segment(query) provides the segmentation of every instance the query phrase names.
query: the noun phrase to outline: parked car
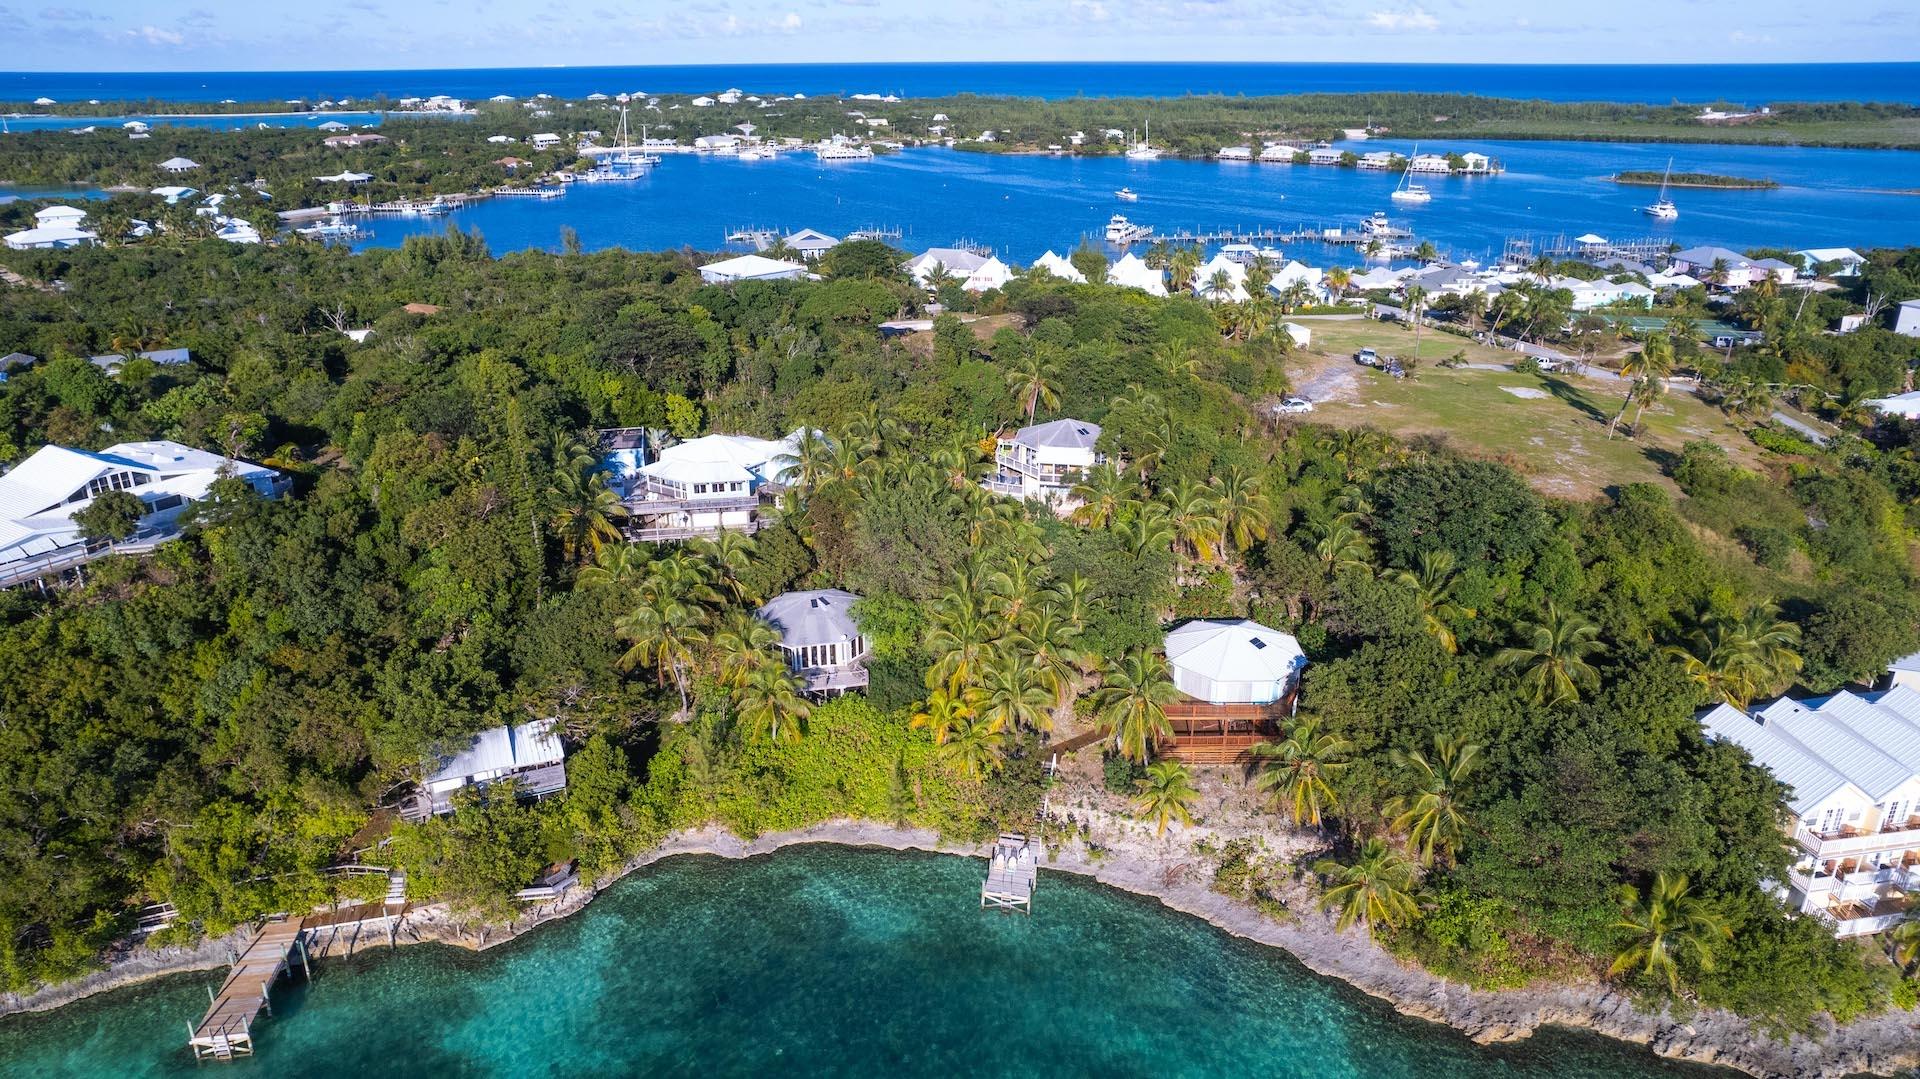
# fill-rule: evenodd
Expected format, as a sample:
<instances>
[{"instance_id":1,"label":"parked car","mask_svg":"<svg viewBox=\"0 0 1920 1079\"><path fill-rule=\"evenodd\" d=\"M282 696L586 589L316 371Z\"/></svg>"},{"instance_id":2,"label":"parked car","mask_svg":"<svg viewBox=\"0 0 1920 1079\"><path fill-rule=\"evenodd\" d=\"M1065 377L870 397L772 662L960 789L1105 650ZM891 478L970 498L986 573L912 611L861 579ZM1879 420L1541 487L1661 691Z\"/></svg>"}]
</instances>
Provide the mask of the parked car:
<instances>
[{"instance_id":1,"label":"parked car","mask_svg":"<svg viewBox=\"0 0 1920 1079\"><path fill-rule=\"evenodd\" d=\"M1355 353L1355 361L1363 366L1376 367L1380 366L1380 361L1376 350L1370 347L1365 347Z\"/></svg>"},{"instance_id":2,"label":"parked car","mask_svg":"<svg viewBox=\"0 0 1920 1079\"><path fill-rule=\"evenodd\" d=\"M1404 369L1397 359L1389 358L1385 361L1384 369L1390 376L1396 379L1404 378L1406 374Z\"/></svg>"},{"instance_id":3,"label":"parked car","mask_svg":"<svg viewBox=\"0 0 1920 1079\"><path fill-rule=\"evenodd\" d=\"M1286 414L1294 414L1309 413L1313 411L1314 407L1313 403L1306 398L1295 396L1290 396L1273 406L1275 412Z\"/></svg>"}]
</instances>

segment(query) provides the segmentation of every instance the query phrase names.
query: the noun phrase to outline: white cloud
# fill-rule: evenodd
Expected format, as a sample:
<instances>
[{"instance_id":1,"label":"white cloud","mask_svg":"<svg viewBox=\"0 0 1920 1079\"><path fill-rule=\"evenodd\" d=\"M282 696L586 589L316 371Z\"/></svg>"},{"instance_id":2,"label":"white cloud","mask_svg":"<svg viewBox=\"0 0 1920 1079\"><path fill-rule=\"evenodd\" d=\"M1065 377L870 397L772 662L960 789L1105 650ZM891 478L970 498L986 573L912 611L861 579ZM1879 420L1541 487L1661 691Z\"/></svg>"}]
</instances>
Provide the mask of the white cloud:
<instances>
[{"instance_id":1,"label":"white cloud","mask_svg":"<svg viewBox=\"0 0 1920 1079\"><path fill-rule=\"evenodd\" d=\"M1433 31L1439 28L1439 20L1423 9L1417 8L1403 11L1377 11L1369 14L1367 22L1372 28L1388 32Z\"/></svg>"},{"instance_id":2,"label":"white cloud","mask_svg":"<svg viewBox=\"0 0 1920 1079\"><path fill-rule=\"evenodd\" d=\"M1755 34L1742 30L1734 30L1728 34L1728 39L1731 43L1739 45L1772 44L1775 39L1771 34Z\"/></svg>"},{"instance_id":3,"label":"white cloud","mask_svg":"<svg viewBox=\"0 0 1920 1079\"><path fill-rule=\"evenodd\" d=\"M1109 20L1110 12L1102 0L1070 0L1069 11L1074 18L1089 22L1104 22Z\"/></svg>"},{"instance_id":4,"label":"white cloud","mask_svg":"<svg viewBox=\"0 0 1920 1079\"><path fill-rule=\"evenodd\" d=\"M145 25L136 30L128 30L127 35L150 45L161 46L179 46L185 44L185 36L179 32L162 29L151 25Z\"/></svg>"},{"instance_id":5,"label":"white cloud","mask_svg":"<svg viewBox=\"0 0 1920 1079\"><path fill-rule=\"evenodd\" d=\"M780 22L780 28L785 32L791 33L800 30L802 26L802 19L800 15L794 12L788 12Z\"/></svg>"}]
</instances>

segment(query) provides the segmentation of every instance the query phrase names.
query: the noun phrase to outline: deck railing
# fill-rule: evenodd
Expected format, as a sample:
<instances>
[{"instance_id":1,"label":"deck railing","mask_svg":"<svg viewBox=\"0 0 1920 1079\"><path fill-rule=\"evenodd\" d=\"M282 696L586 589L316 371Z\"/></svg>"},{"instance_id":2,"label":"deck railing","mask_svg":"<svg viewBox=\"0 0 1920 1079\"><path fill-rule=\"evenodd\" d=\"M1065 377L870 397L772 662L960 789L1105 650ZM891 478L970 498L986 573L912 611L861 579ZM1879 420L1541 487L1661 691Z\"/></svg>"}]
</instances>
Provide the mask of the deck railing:
<instances>
[{"instance_id":1,"label":"deck railing","mask_svg":"<svg viewBox=\"0 0 1920 1079\"><path fill-rule=\"evenodd\" d=\"M143 529L125 540L113 543L97 542L75 543L35 557L0 564L0 588L8 588L59 572L77 567L111 554L136 554L151 551L160 543L180 535L176 527Z\"/></svg>"}]
</instances>

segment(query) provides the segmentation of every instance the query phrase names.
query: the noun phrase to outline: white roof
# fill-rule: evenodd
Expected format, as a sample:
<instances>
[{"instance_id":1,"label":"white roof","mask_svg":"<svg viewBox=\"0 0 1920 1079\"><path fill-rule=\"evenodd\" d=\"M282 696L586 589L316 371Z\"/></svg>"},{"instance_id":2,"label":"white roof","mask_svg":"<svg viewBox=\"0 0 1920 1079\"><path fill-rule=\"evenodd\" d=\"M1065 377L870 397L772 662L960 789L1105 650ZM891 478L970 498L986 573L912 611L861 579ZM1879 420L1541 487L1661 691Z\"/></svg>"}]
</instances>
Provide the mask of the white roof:
<instances>
[{"instance_id":1,"label":"white roof","mask_svg":"<svg viewBox=\"0 0 1920 1079\"><path fill-rule=\"evenodd\" d=\"M949 273L963 277L970 275L988 261L987 257L963 249L935 247L931 248L907 262L904 268L913 276L924 281L931 273L936 263Z\"/></svg>"},{"instance_id":2,"label":"white roof","mask_svg":"<svg viewBox=\"0 0 1920 1079\"><path fill-rule=\"evenodd\" d=\"M840 242L838 238L810 228L803 228L785 237L783 242L789 247L799 251L818 250L825 250L835 246Z\"/></svg>"},{"instance_id":3,"label":"white roof","mask_svg":"<svg viewBox=\"0 0 1920 1079\"><path fill-rule=\"evenodd\" d=\"M1164 278L1161 272L1148 267L1140 258L1130 252L1111 265L1108 271L1108 281L1116 285L1141 289L1153 295L1165 297L1166 293Z\"/></svg>"},{"instance_id":4,"label":"white roof","mask_svg":"<svg viewBox=\"0 0 1920 1079\"><path fill-rule=\"evenodd\" d=\"M1886 398L1871 399L1864 402L1867 406L1877 410L1910 418L1920 417L1920 391L1912 391Z\"/></svg>"},{"instance_id":5,"label":"white roof","mask_svg":"<svg viewBox=\"0 0 1920 1079\"><path fill-rule=\"evenodd\" d=\"M1289 678L1304 662L1304 654L1294 637L1246 619L1234 620L1197 619L1186 623L1167 634L1164 647L1169 665L1216 682L1273 682Z\"/></svg>"},{"instance_id":6,"label":"white roof","mask_svg":"<svg viewBox=\"0 0 1920 1079\"><path fill-rule=\"evenodd\" d=\"M35 212L34 217L38 225L75 225L86 218L88 212L78 207L63 205L57 205L44 208Z\"/></svg>"},{"instance_id":7,"label":"white roof","mask_svg":"<svg viewBox=\"0 0 1920 1079\"><path fill-rule=\"evenodd\" d=\"M712 434L674 445L661 451L658 460L640 469L644 473L685 483L751 481L756 475L771 479L764 471L768 464L789 451L788 443L741 435Z\"/></svg>"},{"instance_id":8,"label":"white roof","mask_svg":"<svg viewBox=\"0 0 1920 1079\"><path fill-rule=\"evenodd\" d=\"M338 182L353 183L364 182L371 179L371 174L358 172L344 171L335 175L314 177L321 182Z\"/></svg>"},{"instance_id":9,"label":"white roof","mask_svg":"<svg viewBox=\"0 0 1920 1079\"><path fill-rule=\"evenodd\" d=\"M96 234L90 231L64 226L47 226L24 230L6 235L5 241L10 248L22 249L33 247L70 246L74 244L90 242L96 239Z\"/></svg>"},{"instance_id":10,"label":"white roof","mask_svg":"<svg viewBox=\"0 0 1920 1079\"><path fill-rule=\"evenodd\" d=\"M174 157L160 163L158 167L169 170L198 168L199 164L185 157Z\"/></svg>"},{"instance_id":11,"label":"white roof","mask_svg":"<svg viewBox=\"0 0 1920 1079\"><path fill-rule=\"evenodd\" d=\"M1920 652L1916 652L1895 659L1889 664L1888 671L1893 672L1909 672L1920 673Z\"/></svg>"},{"instance_id":12,"label":"white roof","mask_svg":"<svg viewBox=\"0 0 1920 1079\"><path fill-rule=\"evenodd\" d=\"M1086 283L1085 275L1067 259L1058 255L1050 249L1035 261L1034 267L1044 270L1053 276L1072 283Z\"/></svg>"},{"instance_id":13,"label":"white roof","mask_svg":"<svg viewBox=\"0 0 1920 1079\"><path fill-rule=\"evenodd\" d=\"M806 267L802 264L754 254L740 256L704 265L700 268L702 276L710 280L744 280L789 277L805 273Z\"/></svg>"},{"instance_id":14,"label":"white roof","mask_svg":"<svg viewBox=\"0 0 1920 1079\"><path fill-rule=\"evenodd\" d=\"M973 271L962 285L963 289L973 292L983 292L1004 286L1012 279L1013 273L1010 267L996 257L989 257L984 263Z\"/></svg>"},{"instance_id":15,"label":"white roof","mask_svg":"<svg viewBox=\"0 0 1920 1079\"><path fill-rule=\"evenodd\" d=\"M1789 805L1798 813L1805 813L1848 785L1875 802L1920 775L1920 693L1907 686L1878 693L1858 694L1845 690L1829 697L1798 701L1782 698L1748 716L1724 703L1700 717L1707 734L1739 744L1760 764L1794 789Z\"/></svg>"},{"instance_id":16,"label":"white roof","mask_svg":"<svg viewBox=\"0 0 1920 1079\"><path fill-rule=\"evenodd\" d=\"M861 598L840 588L789 592L775 597L759 609L758 616L780 632L783 644L789 647L828 644L850 640L860 635L859 627L850 612L850 607Z\"/></svg>"},{"instance_id":17,"label":"white roof","mask_svg":"<svg viewBox=\"0 0 1920 1079\"><path fill-rule=\"evenodd\" d=\"M1814 262L1846 262L1857 263L1865 261L1864 257L1852 249L1844 248L1804 249L1794 253Z\"/></svg>"},{"instance_id":18,"label":"white roof","mask_svg":"<svg viewBox=\"0 0 1920 1079\"><path fill-rule=\"evenodd\" d=\"M564 754L553 719L543 719L516 726L497 727L478 733L467 749L445 760L429 780L429 785L463 780L472 776L493 774L562 762Z\"/></svg>"},{"instance_id":19,"label":"white roof","mask_svg":"<svg viewBox=\"0 0 1920 1079\"><path fill-rule=\"evenodd\" d=\"M1216 254L1194 272L1192 288L1194 293L1213 298L1213 279L1216 274L1225 273L1229 282L1224 298L1243 302L1247 297L1244 285L1247 270L1245 266L1226 257L1225 252Z\"/></svg>"},{"instance_id":20,"label":"white roof","mask_svg":"<svg viewBox=\"0 0 1920 1079\"><path fill-rule=\"evenodd\" d=\"M1065 418L1019 429L1012 438L1014 442L1033 448L1050 448L1093 449L1101 434L1101 425L1069 418Z\"/></svg>"},{"instance_id":21,"label":"white roof","mask_svg":"<svg viewBox=\"0 0 1920 1079\"><path fill-rule=\"evenodd\" d=\"M1588 245L1603 244L1607 243L1607 239L1593 233L1589 233L1575 238L1575 243Z\"/></svg>"}]
</instances>

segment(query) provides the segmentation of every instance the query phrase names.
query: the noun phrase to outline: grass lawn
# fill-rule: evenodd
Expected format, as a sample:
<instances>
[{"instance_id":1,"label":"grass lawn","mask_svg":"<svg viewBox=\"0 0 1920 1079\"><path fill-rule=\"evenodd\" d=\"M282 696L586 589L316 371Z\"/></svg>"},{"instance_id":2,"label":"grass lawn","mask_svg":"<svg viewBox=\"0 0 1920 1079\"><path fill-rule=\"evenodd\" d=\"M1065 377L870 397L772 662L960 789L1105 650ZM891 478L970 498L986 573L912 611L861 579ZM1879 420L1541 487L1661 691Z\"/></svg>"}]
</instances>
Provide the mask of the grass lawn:
<instances>
[{"instance_id":1,"label":"grass lawn","mask_svg":"<svg viewBox=\"0 0 1920 1079\"><path fill-rule=\"evenodd\" d=\"M1436 361L1463 348L1470 363L1510 363L1514 354L1482 347L1451 335L1424 333L1415 379L1402 381L1352 362L1351 353L1364 344L1402 358L1413 354L1413 332L1375 322L1313 322L1313 344L1289 365L1295 388L1317 404L1310 420L1342 427L1369 425L1400 436L1434 435L1458 448L1500 459L1520 470L1539 491L1561 497L1588 498L1630 481L1670 484L1662 470L1688 440L1710 439L1725 447L1734 458L1751 467L1759 453L1734 422L1688 393L1674 390L1646 412L1638 438L1606 437L1606 422L1619 408L1625 385L1608 380L1522 374L1508 370L1444 369Z\"/></svg>"}]
</instances>

